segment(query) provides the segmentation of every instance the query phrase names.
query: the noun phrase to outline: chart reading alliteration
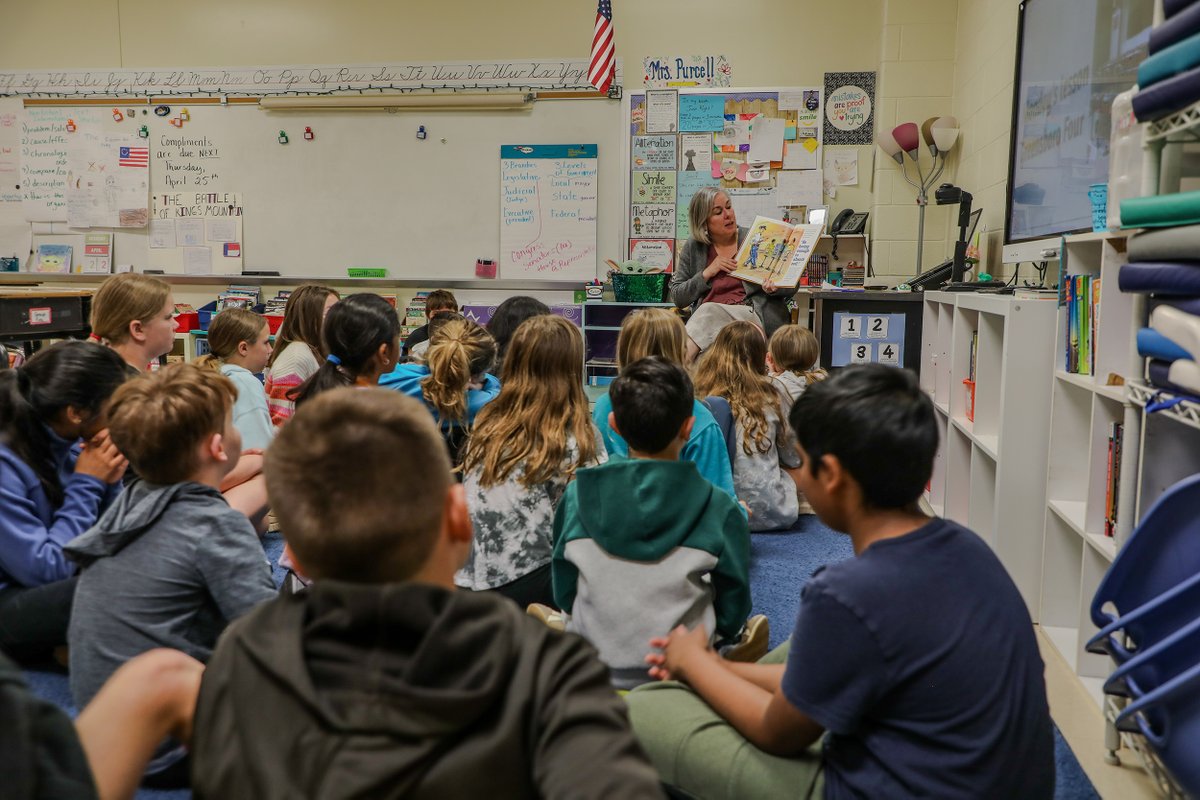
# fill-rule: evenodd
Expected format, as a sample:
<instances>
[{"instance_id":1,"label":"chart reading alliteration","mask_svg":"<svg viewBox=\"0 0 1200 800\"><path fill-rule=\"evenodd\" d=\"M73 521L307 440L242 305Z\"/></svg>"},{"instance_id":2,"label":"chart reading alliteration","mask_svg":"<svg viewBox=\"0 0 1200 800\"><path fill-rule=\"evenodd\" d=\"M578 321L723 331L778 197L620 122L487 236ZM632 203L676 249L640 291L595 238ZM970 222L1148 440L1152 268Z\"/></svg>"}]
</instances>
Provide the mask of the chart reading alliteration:
<instances>
[{"instance_id":1,"label":"chart reading alliteration","mask_svg":"<svg viewBox=\"0 0 1200 800\"><path fill-rule=\"evenodd\" d=\"M501 152L500 278L533 277L552 280L588 280L596 277L597 251L597 144L579 145L502 145Z\"/></svg>"}]
</instances>

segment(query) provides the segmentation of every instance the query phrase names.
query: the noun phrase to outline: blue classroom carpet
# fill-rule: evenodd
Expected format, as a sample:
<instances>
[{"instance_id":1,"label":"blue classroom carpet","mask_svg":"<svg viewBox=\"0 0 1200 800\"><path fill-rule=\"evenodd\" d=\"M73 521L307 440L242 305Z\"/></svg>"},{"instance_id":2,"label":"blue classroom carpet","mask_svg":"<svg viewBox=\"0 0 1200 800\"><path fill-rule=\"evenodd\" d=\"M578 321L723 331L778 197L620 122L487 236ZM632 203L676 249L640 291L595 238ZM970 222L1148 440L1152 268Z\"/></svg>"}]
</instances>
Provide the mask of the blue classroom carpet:
<instances>
[{"instance_id":1,"label":"blue classroom carpet","mask_svg":"<svg viewBox=\"0 0 1200 800\"><path fill-rule=\"evenodd\" d=\"M752 535L751 581L754 597L753 613L766 614L771 622L770 646L777 646L789 636L798 609L800 589L818 566L852 557L852 550L848 537L834 532L824 526L813 516L804 516L790 532ZM1098 795L1059 731L1055 726L1056 800L1100 800ZM66 676L62 673L26 671L26 678L36 694L64 708L74 715ZM279 534L269 534L264 540L264 547L273 567L277 584L282 582L283 572L276 565L283 546ZM189 800L191 793L185 790L169 791L142 789L136 796L141 800Z\"/></svg>"}]
</instances>

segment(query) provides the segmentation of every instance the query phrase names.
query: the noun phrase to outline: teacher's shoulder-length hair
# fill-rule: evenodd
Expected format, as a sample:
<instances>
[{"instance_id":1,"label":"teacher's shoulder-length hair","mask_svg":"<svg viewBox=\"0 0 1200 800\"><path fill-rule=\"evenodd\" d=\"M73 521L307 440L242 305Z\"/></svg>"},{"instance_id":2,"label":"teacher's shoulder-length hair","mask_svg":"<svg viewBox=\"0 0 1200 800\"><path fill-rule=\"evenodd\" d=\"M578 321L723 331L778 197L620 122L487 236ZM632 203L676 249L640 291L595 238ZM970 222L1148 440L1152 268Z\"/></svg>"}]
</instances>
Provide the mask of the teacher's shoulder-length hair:
<instances>
[{"instance_id":1,"label":"teacher's shoulder-length hair","mask_svg":"<svg viewBox=\"0 0 1200 800\"><path fill-rule=\"evenodd\" d=\"M706 245L712 244L709 236L707 222L717 196L725 191L719 187L701 187L693 196L689 204L688 217L690 238Z\"/></svg>"}]
</instances>

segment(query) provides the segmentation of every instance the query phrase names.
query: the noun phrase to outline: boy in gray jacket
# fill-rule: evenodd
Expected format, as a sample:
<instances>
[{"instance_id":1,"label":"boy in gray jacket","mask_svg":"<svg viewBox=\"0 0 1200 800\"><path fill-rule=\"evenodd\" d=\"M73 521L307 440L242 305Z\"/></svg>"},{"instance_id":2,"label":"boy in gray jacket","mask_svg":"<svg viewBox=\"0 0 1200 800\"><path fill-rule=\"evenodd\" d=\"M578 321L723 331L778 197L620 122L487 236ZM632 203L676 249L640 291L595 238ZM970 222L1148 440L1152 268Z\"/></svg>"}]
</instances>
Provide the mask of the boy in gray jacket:
<instances>
[{"instance_id":1,"label":"boy in gray jacket","mask_svg":"<svg viewBox=\"0 0 1200 800\"><path fill-rule=\"evenodd\" d=\"M76 592L68 634L71 688L75 704L82 709L120 665L145 651L163 647L179 650L205 663L227 623L276 594L273 579L260 542L245 515L230 508L217 486L237 464L242 444L231 415L236 389L220 372L180 364L130 380L114 394L109 410L109 434L140 476L88 531L68 543L64 550L83 567ZM152 763L149 772L161 772L167 763ZM178 761L180 754L163 753L166 762Z\"/></svg>"}]
</instances>

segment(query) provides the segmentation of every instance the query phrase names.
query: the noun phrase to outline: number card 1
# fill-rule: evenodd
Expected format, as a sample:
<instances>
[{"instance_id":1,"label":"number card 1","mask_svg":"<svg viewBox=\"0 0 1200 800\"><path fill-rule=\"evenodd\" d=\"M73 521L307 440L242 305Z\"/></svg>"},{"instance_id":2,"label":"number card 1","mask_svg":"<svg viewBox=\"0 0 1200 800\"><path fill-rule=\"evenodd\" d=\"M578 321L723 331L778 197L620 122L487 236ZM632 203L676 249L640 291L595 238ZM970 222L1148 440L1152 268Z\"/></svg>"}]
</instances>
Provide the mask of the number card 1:
<instances>
[{"instance_id":1,"label":"number card 1","mask_svg":"<svg viewBox=\"0 0 1200 800\"><path fill-rule=\"evenodd\" d=\"M839 338L844 339L857 339L862 338L862 332L864 324L864 318L860 316L848 314L838 314Z\"/></svg>"}]
</instances>

